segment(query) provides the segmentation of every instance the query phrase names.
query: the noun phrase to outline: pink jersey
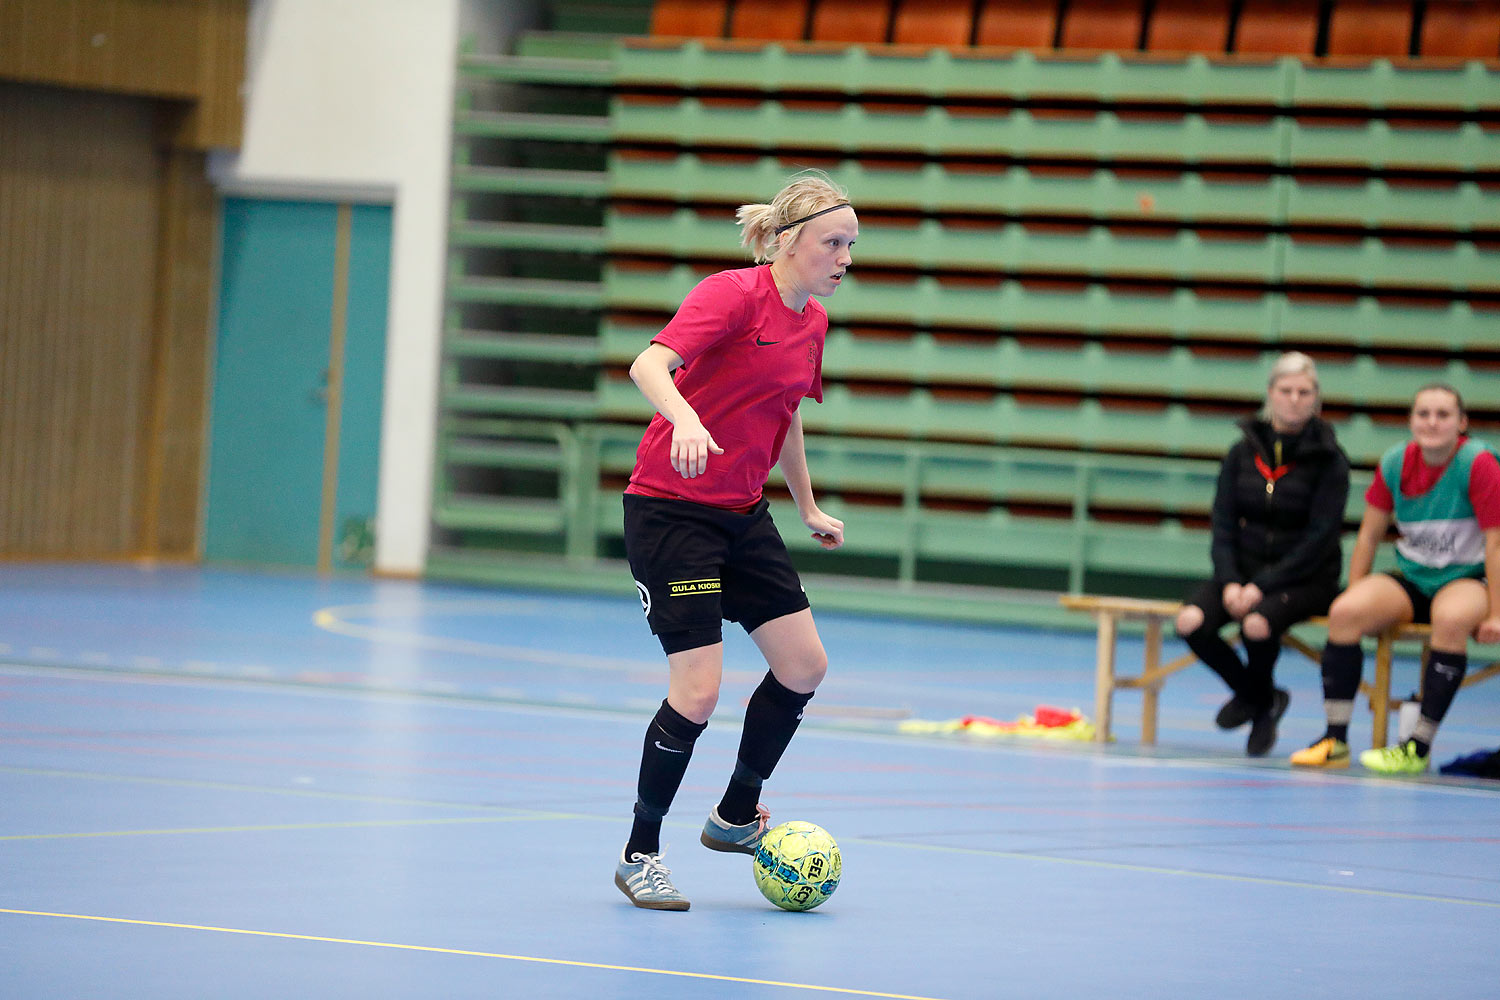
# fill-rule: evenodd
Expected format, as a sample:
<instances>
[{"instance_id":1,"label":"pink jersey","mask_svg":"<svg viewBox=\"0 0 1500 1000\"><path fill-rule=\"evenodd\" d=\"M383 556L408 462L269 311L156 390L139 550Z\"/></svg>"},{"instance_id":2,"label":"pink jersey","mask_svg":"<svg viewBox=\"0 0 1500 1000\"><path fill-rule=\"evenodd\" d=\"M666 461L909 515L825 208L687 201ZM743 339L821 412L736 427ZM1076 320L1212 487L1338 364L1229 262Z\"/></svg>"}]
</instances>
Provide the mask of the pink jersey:
<instances>
[{"instance_id":1,"label":"pink jersey","mask_svg":"<svg viewBox=\"0 0 1500 1000\"><path fill-rule=\"evenodd\" d=\"M822 402L821 364L828 322L825 309L812 298L800 314L784 305L768 265L719 272L704 279L688 295L670 322L653 340L677 353L685 363L674 373L675 384L725 454L709 456L705 474L688 480L670 467L670 451L673 427L660 413L654 415L641 441L627 493L689 501L729 509L745 509L757 503L803 397Z\"/></svg>"},{"instance_id":2,"label":"pink jersey","mask_svg":"<svg viewBox=\"0 0 1500 1000\"><path fill-rule=\"evenodd\" d=\"M1470 470L1469 498L1481 531L1500 526L1500 464L1493 453L1486 451L1475 458ZM1416 442L1408 442L1403 458L1400 488L1404 497L1420 496L1432 488L1442 476L1448 465L1433 468L1426 463ZM1394 511L1394 499L1378 464L1374 479L1364 497L1370 506L1388 513ZM1461 446L1468 438L1461 435L1457 443Z\"/></svg>"}]
</instances>

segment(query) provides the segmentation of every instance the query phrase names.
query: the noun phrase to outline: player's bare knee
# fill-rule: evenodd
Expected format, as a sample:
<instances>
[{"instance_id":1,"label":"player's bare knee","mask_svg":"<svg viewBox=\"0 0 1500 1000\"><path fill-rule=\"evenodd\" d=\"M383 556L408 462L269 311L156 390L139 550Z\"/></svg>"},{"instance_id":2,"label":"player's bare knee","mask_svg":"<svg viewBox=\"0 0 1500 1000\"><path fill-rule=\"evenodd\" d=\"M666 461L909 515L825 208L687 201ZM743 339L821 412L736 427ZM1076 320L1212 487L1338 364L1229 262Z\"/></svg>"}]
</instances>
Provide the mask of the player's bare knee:
<instances>
[{"instance_id":1,"label":"player's bare knee","mask_svg":"<svg viewBox=\"0 0 1500 1000\"><path fill-rule=\"evenodd\" d=\"M1204 611L1196 605L1186 605L1180 610L1175 622L1176 633L1181 637L1186 637L1197 631L1202 625L1205 619Z\"/></svg>"},{"instance_id":2,"label":"player's bare knee","mask_svg":"<svg viewBox=\"0 0 1500 1000\"><path fill-rule=\"evenodd\" d=\"M1363 603L1357 600L1349 599L1349 595L1345 594L1335 599L1329 609L1328 616L1328 636L1330 642L1345 644L1358 642L1365 632L1365 617Z\"/></svg>"},{"instance_id":3,"label":"player's bare knee","mask_svg":"<svg viewBox=\"0 0 1500 1000\"><path fill-rule=\"evenodd\" d=\"M804 651L796 657L773 665L772 671L778 681L790 690L801 693L807 693L816 690L826 675L828 664L826 652L819 643L816 647Z\"/></svg>"},{"instance_id":4,"label":"player's bare knee","mask_svg":"<svg viewBox=\"0 0 1500 1000\"><path fill-rule=\"evenodd\" d=\"M669 700L673 708L686 718L696 723L707 722L716 708L719 692L717 688L696 688L690 687L682 690L674 690Z\"/></svg>"},{"instance_id":5,"label":"player's bare knee","mask_svg":"<svg viewBox=\"0 0 1500 1000\"><path fill-rule=\"evenodd\" d=\"M1432 602L1430 613L1432 648L1461 653L1466 651L1468 640L1488 614L1489 602L1483 587L1475 581L1461 580L1452 583L1439 591Z\"/></svg>"},{"instance_id":6,"label":"player's bare knee","mask_svg":"<svg viewBox=\"0 0 1500 1000\"><path fill-rule=\"evenodd\" d=\"M1466 652L1469 639L1481 620L1465 615L1444 615L1434 609L1431 622L1431 647L1435 650L1454 652Z\"/></svg>"},{"instance_id":7,"label":"player's bare knee","mask_svg":"<svg viewBox=\"0 0 1500 1000\"><path fill-rule=\"evenodd\" d=\"M797 671L797 679L800 683L793 689L803 692L813 691L820 685L826 675L828 664L826 653L819 647L815 654L810 654L808 658L801 662Z\"/></svg>"},{"instance_id":8,"label":"player's bare knee","mask_svg":"<svg viewBox=\"0 0 1500 1000\"><path fill-rule=\"evenodd\" d=\"M825 652L820 648L815 658L807 664L803 676L808 690L815 690L822 682L826 675L828 666L828 660Z\"/></svg>"},{"instance_id":9,"label":"player's bare knee","mask_svg":"<svg viewBox=\"0 0 1500 1000\"><path fill-rule=\"evenodd\" d=\"M1271 631L1269 622L1262 614L1252 613L1243 618L1241 629L1245 638L1254 641L1264 641L1270 637Z\"/></svg>"}]
</instances>

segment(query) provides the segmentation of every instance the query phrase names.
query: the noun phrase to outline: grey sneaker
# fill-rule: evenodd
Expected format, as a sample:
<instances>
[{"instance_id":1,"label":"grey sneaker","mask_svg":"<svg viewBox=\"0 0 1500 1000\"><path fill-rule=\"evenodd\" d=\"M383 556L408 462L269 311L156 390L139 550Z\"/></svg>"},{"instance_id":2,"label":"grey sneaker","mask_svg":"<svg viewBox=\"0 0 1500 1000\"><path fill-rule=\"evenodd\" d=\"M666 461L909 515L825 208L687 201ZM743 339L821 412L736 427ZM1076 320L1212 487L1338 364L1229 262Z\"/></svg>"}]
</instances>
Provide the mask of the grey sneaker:
<instances>
[{"instance_id":1,"label":"grey sneaker","mask_svg":"<svg viewBox=\"0 0 1500 1000\"><path fill-rule=\"evenodd\" d=\"M756 820L740 825L727 824L721 819L716 805L711 811L700 836L700 842L711 850L754 855L768 824L769 809L762 804L758 804Z\"/></svg>"},{"instance_id":2,"label":"grey sneaker","mask_svg":"<svg viewBox=\"0 0 1500 1000\"><path fill-rule=\"evenodd\" d=\"M687 911L690 906L689 900L678 891L670 880L670 871L662 862L661 854L634 854L630 860L626 861L623 850L615 875L615 883L635 906L650 909Z\"/></svg>"}]
</instances>

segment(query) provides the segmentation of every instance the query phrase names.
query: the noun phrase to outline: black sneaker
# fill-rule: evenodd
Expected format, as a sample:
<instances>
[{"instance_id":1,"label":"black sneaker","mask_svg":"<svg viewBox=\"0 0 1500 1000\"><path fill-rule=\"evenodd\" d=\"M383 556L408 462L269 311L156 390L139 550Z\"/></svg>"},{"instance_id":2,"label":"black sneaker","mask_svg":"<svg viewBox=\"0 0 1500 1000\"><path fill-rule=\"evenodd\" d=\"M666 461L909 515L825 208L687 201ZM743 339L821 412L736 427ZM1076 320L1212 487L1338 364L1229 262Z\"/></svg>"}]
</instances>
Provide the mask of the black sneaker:
<instances>
[{"instance_id":1,"label":"black sneaker","mask_svg":"<svg viewBox=\"0 0 1500 1000\"><path fill-rule=\"evenodd\" d=\"M1247 755L1254 757L1265 756L1273 747L1277 738L1277 725L1289 706L1289 694L1286 690L1277 688L1274 692L1271 706L1267 709L1257 713L1253 717L1246 750Z\"/></svg>"},{"instance_id":2,"label":"black sneaker","mask_svg":"<svg viewBox=\"0 0 1500 1000\"><path fill-rule=\"evenodd\" d=\"M1236 694L1221 706L1217 714L1215 721L1219 729L1229 730L1237 728L1252 720L1254 714L1251 705Z\"/></svg>"}]
</instances>

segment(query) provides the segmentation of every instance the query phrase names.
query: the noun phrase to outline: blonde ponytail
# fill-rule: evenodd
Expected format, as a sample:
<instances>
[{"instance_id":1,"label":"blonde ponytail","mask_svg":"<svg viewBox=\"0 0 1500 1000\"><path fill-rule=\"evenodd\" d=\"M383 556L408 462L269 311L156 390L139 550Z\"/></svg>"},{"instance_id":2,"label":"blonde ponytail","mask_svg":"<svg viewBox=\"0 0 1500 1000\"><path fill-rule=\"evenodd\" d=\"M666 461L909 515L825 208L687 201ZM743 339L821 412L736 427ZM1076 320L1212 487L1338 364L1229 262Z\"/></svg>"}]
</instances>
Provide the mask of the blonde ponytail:
<instances>
[{"instance_id":1,"label":"blonde ponytail","mask_svg":"<svg viewBox=\"0 0 1500 1000\"><path fill-rule=\"evenodd\" d=\"M736 212L736 221L742 228L741 243L751 251L756 263L767 263L775 260L783 250L794 242L807 218L826 209L849 203L847 192L821 170L809 169L799 173L775 196L770 204L748 204L740 206Z\"/></svg>"}]
</instances>

